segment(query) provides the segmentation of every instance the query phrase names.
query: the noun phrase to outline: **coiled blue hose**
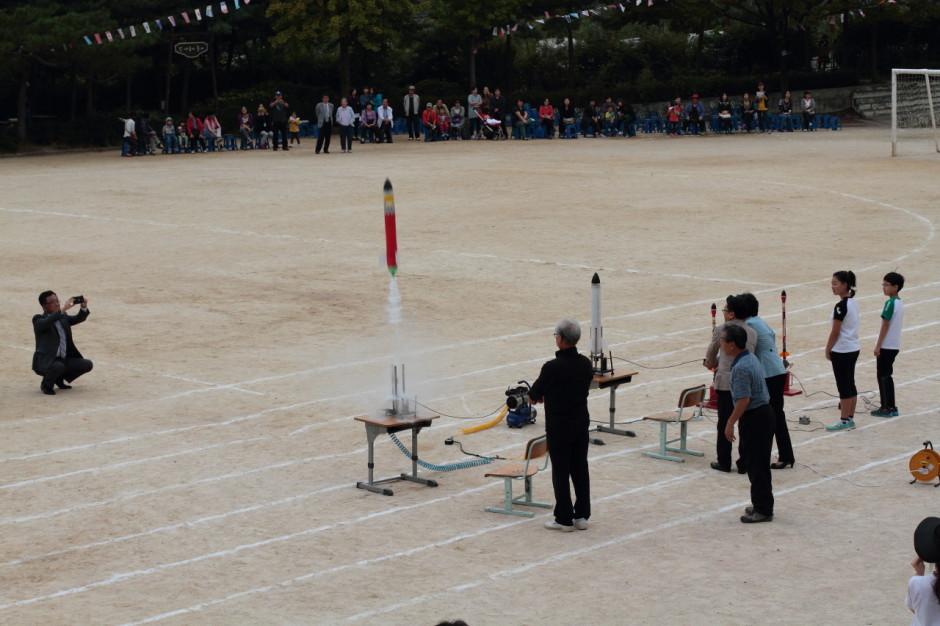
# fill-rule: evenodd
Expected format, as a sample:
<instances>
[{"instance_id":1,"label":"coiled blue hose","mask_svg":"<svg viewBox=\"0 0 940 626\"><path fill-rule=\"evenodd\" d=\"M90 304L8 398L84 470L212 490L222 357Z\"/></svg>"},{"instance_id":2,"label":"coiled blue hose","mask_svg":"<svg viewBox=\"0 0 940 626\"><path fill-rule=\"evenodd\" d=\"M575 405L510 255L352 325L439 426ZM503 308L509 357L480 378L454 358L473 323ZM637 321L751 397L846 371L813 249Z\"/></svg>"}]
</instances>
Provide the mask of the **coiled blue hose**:
<instances>
[{"instance_id":1,"label":"coiled blue hose","mask_svg":"<svg viewBox=\"0 0 940 626\"><path fill-rule=\"evenodd\" d=\"M430 470L445 472L473 467L491 463L495 459L489 458L482 458L474 460L445 465L437 465L426 462L418 458L416 462L423 467ZM406 457L412 459L412 452L398 439L394 433L388 433L390 438Z\"/></svg>"}]
</instances>

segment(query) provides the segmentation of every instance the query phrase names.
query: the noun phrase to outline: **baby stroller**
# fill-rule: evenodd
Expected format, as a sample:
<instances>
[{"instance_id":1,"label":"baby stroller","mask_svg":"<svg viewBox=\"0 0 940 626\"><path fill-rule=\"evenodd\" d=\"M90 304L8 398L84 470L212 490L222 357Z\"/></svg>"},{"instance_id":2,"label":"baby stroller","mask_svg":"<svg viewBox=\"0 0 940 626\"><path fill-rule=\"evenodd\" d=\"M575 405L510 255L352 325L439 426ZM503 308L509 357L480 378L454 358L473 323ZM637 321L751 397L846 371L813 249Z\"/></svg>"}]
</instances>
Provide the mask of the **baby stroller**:
<instances>
[{"instance_id":1,"label":"baby stroller","mask_svg":"<svg viewBox=\"0 0 940 626\"><path fill-rule=\"evenodd\" d=\"M481 138L486 139L499 140L504 138L502 127L502 122L492 117L481 108L477 112L478 117L480 118L482 123L481 130Z\"/></svg>"}]
</instances>

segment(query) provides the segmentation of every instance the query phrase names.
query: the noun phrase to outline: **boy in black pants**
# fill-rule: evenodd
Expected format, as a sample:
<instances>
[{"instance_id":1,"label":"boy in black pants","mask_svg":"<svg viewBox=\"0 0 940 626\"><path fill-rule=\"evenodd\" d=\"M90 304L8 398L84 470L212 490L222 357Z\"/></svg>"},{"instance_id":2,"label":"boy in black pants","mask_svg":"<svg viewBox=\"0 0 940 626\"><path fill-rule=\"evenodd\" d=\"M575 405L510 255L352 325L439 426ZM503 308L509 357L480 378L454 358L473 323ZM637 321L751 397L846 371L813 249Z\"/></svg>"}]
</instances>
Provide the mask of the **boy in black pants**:
<instances>
[{"instance_id":1,"label":"boy in black pants","mask_svg":"<svg viewBox=\"0 0 940 626\"><path fill-rule=\"evenodd\" d=\"M895 271L884 275L882 286L884 295L889 298L885 304L881 315L882 324L874 350L881 404L879 408L871 412L872 416L889 418L898 416L893 378L893 363L899 352L903 318L903 305L898 293L904 287L904 277Z\"/></svg>"}]
</instances>

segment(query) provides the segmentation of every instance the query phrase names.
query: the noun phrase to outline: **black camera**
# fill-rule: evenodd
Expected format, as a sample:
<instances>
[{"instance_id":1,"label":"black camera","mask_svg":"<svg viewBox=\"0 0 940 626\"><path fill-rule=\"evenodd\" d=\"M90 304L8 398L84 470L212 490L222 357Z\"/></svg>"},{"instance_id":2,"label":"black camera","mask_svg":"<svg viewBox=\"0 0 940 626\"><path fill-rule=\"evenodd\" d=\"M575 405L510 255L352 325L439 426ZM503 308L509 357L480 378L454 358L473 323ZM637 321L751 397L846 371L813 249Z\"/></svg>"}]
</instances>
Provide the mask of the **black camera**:
<instances>
[{"instance_id":1,"label":"black camera","mask_svg":"<svg viewBox=\"0 0 940 626\"><path fill-rule=\"evenodd\" d=\"M77 296L73 297L73 303L77 304L81 304L84 303L84 298L81 294Z\"/></svg>"},{"instance_id":2,"label":"black camera","mask_svg":"<svg viewBox=\"0 0 940 626\"><path fill-rule=\"evenodd\" d=\"M529 403L528 396L531 386L525 381L518 381L518 384L523 386L518 386L514 388L510 388L505 391L507 407L511 410L528 406Z\"/></svg>"}]
</instances>

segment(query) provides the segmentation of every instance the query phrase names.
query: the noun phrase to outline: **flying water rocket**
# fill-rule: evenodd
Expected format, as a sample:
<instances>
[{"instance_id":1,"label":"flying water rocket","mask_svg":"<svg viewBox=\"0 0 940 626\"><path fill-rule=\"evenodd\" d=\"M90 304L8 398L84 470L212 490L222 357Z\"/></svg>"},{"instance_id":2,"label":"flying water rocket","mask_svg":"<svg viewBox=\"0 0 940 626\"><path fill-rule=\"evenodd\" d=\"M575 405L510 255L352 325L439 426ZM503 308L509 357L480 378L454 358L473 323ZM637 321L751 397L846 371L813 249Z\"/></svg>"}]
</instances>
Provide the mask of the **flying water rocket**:
<instances>
[{"instance_id":1,"label":"flying water rocket","mask_svg":"<svg viewBox=\"0 0 940 626\"><path fill-rule=\"evenodd\" d=\"M392 277L395 277L397 272L398 258L396 220L393 189L389 179L386 179L384 186L384 211L386 242L386 265Z\"/></svg>"},{"instance_id":2,"label":"flying water rocket","mask_svg":"<svg viewBox=\"0 0 940 626\"><path fill-rule=\"evenodd\" d=\"M591 284L591 358L595 374L613 374L612 357L605 354L607 343L603 336L603 330L601 324L601 297L600 280L598 274L594 273Z\"/></svg>"}]
</instances>

